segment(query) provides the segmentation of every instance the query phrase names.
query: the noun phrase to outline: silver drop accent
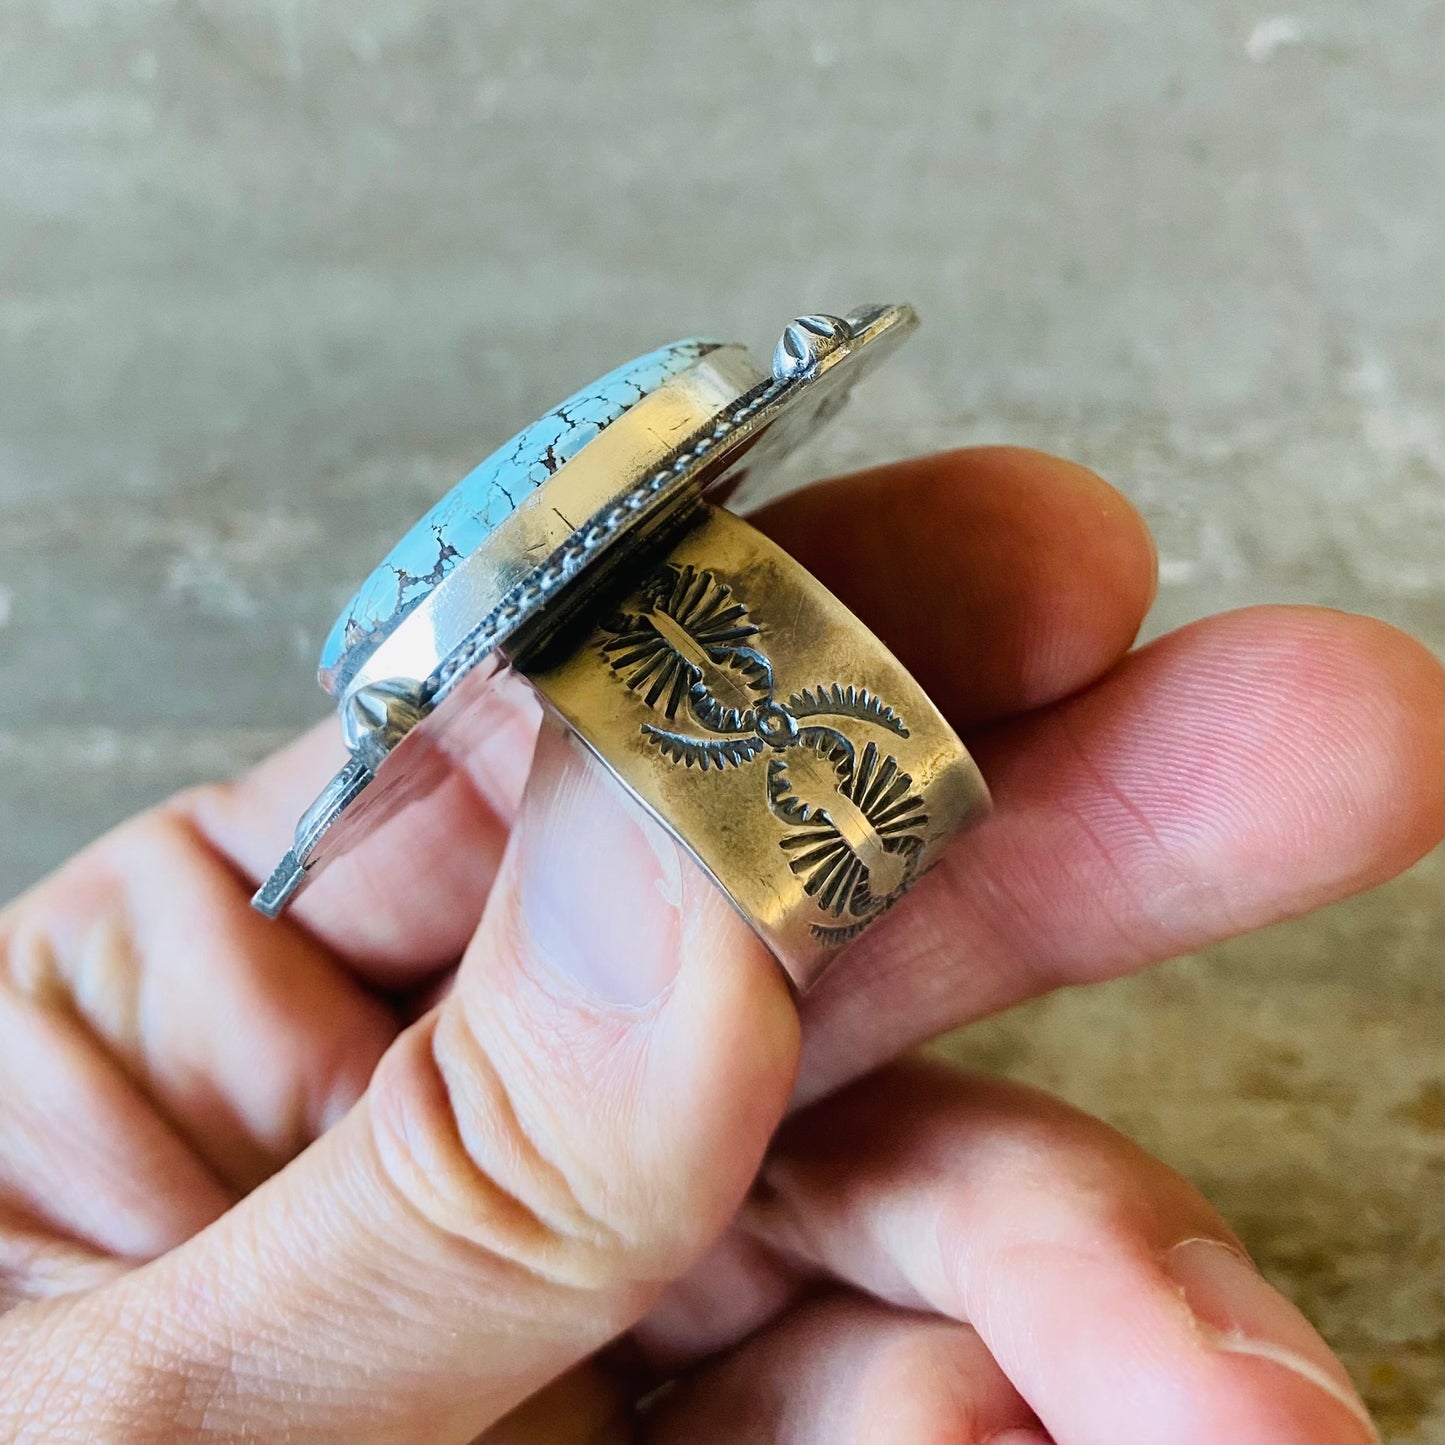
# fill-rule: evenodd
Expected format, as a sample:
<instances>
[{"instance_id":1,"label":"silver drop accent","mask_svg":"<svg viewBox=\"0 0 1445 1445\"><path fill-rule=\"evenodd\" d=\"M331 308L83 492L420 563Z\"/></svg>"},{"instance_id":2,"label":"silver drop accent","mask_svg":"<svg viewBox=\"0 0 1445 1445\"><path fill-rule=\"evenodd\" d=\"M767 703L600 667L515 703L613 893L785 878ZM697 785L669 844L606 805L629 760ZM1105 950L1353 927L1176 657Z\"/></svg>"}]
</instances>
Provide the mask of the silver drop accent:
<instances>
[{"instance_id":1,"label":"silver drop accent","mask_svg":"<svg viewBox=\"0 0 1445 1445\"><path fill-rule=\"evenodd\" d=\"M353 756L374 773L386 756L429 711L423 699L420 685L412 680L394 678L361 687L347 697L341 711L343 736Z\"/></svg>"},{"instance_id":2,"label":"silver drop accent","mask_svg":"<svg viewBox=\"0 0 1445 1445\"><path fill-rule=\"evenodd\" d=\"M782 382L805 377L814 370L824 357L838 349L852 335L849 323L833 315L818 314L796 318L785 327L773 355L772 370L775 380Z\"/></svg>"}]
</instances>

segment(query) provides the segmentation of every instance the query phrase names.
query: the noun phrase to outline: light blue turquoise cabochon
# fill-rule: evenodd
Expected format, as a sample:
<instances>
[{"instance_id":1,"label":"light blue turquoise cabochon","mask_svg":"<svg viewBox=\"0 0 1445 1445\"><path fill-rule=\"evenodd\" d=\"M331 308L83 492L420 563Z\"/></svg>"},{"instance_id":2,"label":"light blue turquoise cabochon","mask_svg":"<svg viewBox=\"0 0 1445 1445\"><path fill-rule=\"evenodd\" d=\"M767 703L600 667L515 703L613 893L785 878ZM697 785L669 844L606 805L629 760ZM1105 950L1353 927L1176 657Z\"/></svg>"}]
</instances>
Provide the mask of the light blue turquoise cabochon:
<instances>
[{"instance_id":1,"label":"light blue turquoise cabochon","mask_svg":"<svg viewBox=\"0 0 1445 1445\"><path fill-rule=\"evenodd\" d=\"M392 626L414 607L525 498L606 427L646 395L720 344L696 338L674 342L624 365L563 401L490 455L459 482L401 538L362 585L334 625L324 645L320 661L320 679L327 691L339 692Z\"/></svg>"}]
</instances>

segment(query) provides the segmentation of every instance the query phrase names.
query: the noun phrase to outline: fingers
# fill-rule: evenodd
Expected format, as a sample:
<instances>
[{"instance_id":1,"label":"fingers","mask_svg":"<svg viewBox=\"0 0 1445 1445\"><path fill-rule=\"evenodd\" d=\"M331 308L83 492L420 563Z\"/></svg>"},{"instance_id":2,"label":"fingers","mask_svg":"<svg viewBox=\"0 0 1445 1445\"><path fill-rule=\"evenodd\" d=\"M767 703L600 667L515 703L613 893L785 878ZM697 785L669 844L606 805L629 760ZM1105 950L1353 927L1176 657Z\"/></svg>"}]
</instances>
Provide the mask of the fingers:
<instances>
[{"instance_id":1,"label":"fingers","mask_svg":"<svg viewBox=\"0 0 1445 1445\"><path fill-rule=\"evenodd\" d=\"M1091 471L1074 463L1018 447L987 447L925 457L820 484L789 495L750 518L791 552L880 635L960 730L1068 696L1103 673L1131 646L1155 593L1157 561L1150 531L1127 499Z\"/></svg>"},{"instance_id":2,"label":"fingers","mask_svg":"<svg viewBox=\"0 0 1445 1445\"><path fill-rule=\"evenodd\" d=\"M73 1239L58 1237L54 1229L16 1205L0 1203L0 1315L24 1301L43 1299L95 1289L124 1274L131 1266L128 1262L84 1246Z\"/></svg>"},{"instance_id":3,"label":"fingers","mask_svg":"<svg viewBox=\"0 0 1445 1445\"><path fill-rule=\"evenodd\" d=\"M0 1246L0 1296L18 1297L44 1289L51 1259L28 1245L48 1232L127 1259L147 1259L179 1242L221 1214L233 1196L197 1158L136 1087L72 1017L0 989L0 1234L9 1236L8 1246ZM31 1227L14 1230L12 1215L23 1215Z\"/></svg>"},{"instance_id":4,"label":"fingers","mask_svg":"<svg viewBox=\"0 0 1445 1445\"><path fill-rule=\"evenodd\" d=\"M722 1230L744 1193L788 1096L797 1057L797 1018L779 970L707 879L571 740L550 730L544 734L521 819L479 929L446 1000L391 1047L359 1106L304 1154L191 1242L97 1295L12 1315L0 1334L0 1375L29 1349L30 1417L58 1436L81 1418L101 1438L467 1439L631 1324Z\"/></svg>"},{"instance_id":5,"label":"fingers","mask_svg":"<svg viewBox=\"0 0 1445 1445\"><path fill-rule=\"evenodd\" d=\"M127 1256L146 1256L178 1243L294 1155L356 1100L398 1026L388 1010L297 929L270 926L249 907L245 887L175 809L145 814L94 844L0 915L0 1037L0 1155L0 1187L59 1228Z\"/></svg>"},{"instance_id":6,"label":"fingers","mask_svg":"<svg viewBox=\"0 0 1445 1445\"><path fill-rule=\"evenodd\" d=\"M851 948L803 1000L806 1048L800 1089L812 1098L922 1039L1037 993L1116 975L1300 913L1390 878L1440 839L1442 811L1442 683L1440 666L1422 646L1380 622L1319 609L1261 608L1207 619L1141 649L1089 690L1047 709L980 734L971 744L991 787L996 810L986 825L959 839L906 903Z\"/></svg>"},{"instance_id":7,"label":"fingers","mask_svg":"<svg viewBox=\"0 0 1445 1445\"><path fill-rule=\"evenodd\" d=\"M1221 1220L1187 1183L1109 1128L1031 1090L914 1063L893 1068L796 1117L782 1132L743 1220L752 1233L804 1269L821 1270L902 1308L925 1308L973 1325L1009 1379L1055 1439L1167 1445L1171 1442L1369 1441L1375 1434L1345 1372L1301 1315L1259 1276Z\"/></svg>"},{"instance_id":8,"label":"fingers","mask_svg":"<svg viewBox=\"0 0 1445 1445\"><path fill-rule=\"evenodd\" d=\"M1146 527L1121 494L1081 467L1036 453L997 447L939 455L810 488L764 510L753 520L809 566L903 658L960 726L1048 702L1100 675L1129 647L1152 597L1155 558ZM320 875L295 905L293 916L370 978L398 985L454 961L474 928L499 859L529 756L538 709L523 684L488 698L446 783ZM196 795L194 816L218 848L258 881L288 846L296 818L342 759L333 729L325 728L231 787Z\"/></svg>"},{"instance_id":9,"label":"fingers","mask_svg":"<svg viewBox=\"0 0 1445 1445\"><path fill-rule=\"evenodd\" d=\"M799 1306L719 1361L707 1363L667 1395L643 1424L645 1441L732 1445L786 1441L798 1445L856 1442L860 1445L894 1445L898 1442L1048 1442L1036 1418L971 1327L939 1316L891 1308L848 1290L834 1290Z\"/></svg>"},{"instance_id":10,"label":"fingers","mask_svg":"<svg viewBox=\"0 0 1445 1445\"><path fill-rule=\"evenodd\" d=\"M359 845L333 860L306 889L285 916L373 983L404 988L455 961L474 932L500 863L530 763L541 708L530 688L514 675L495 678L463 728L449 732L446 774L432 792L400 811ZM198 790L180 799L204 834L255 888L291 844L297 818L347 757L335 718L322 723L234 783Z\"/></svg>"}]
</instances>

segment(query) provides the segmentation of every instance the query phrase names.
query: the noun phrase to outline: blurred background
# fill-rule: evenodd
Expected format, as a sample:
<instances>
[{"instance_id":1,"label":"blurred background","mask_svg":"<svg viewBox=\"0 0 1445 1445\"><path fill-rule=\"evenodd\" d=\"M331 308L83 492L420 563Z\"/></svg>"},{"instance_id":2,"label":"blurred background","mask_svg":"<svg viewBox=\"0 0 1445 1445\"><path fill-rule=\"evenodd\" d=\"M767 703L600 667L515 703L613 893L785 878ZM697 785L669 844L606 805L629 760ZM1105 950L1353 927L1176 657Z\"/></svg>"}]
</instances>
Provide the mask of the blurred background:
<instances>
[{"instance_id":1,"label":"blurred background","mask_svg":"<svg viewBox=\"0 0 1445 1445\"><path fill-rule=\"evenodd\" d=\"M1158 531L1163 581L1150 635L1204 613L1266 599L1321 602L1383 616L1441 648L1445 453L1440 346L1445 297L1440 8L1426 3L1125 1L660 5L620 0L588 8L427 0L6 0L0 11L0 897L15 892L107 825L183 784L239 768L323 713L312 665L331 616L395 535L486 451L582 381L672 336L708 332L769 348L785 318L874 298L913 300L926 326L808 458L818 473L976 441L1027 443L1083 460L1130 494ZM1439 854L1373 895L1134 979L1029 1005L950 1042L954 1055L1042 1083L1112 1120L1196 1180L1346 1359L1391 1440L1445 1439L1441 1407L1441 871Z\"/></svg>"}]
</instances>

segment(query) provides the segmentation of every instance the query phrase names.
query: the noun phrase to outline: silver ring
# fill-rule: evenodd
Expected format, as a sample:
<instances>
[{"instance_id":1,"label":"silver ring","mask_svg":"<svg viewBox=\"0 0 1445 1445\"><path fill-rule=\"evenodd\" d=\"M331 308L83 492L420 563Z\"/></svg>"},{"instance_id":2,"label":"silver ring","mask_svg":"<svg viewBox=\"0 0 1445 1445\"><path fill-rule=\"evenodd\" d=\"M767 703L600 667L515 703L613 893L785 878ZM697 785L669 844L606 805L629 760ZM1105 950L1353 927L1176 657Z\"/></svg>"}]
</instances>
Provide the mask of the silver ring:
<instances>
[{"instance_id":1,"label":"silver ring","mask_svg":"<svg viewBox=\"0 0 1445 1445\"><path fill-rule=\"evenodd\" d=\"M334 628L322 658L321 681L336 699L351 758L298 823L294 844L252 901L274 918L325 862L426 794L437 776L425 740L474 709L479 695L501 668L513 666L712 875L802 988L813 981L837 951L885 913L936 858L953 832L987 812L988 792L967 751L925 693L875 637L798 564L717 500L744 506L772 465L842 406L854 382L917 324L911 307L877 306L790 322L766 371L740 347L693 339L654 351L569 398L488 458L421 519L363 585Z\"/></svg>"}]
</instances>

